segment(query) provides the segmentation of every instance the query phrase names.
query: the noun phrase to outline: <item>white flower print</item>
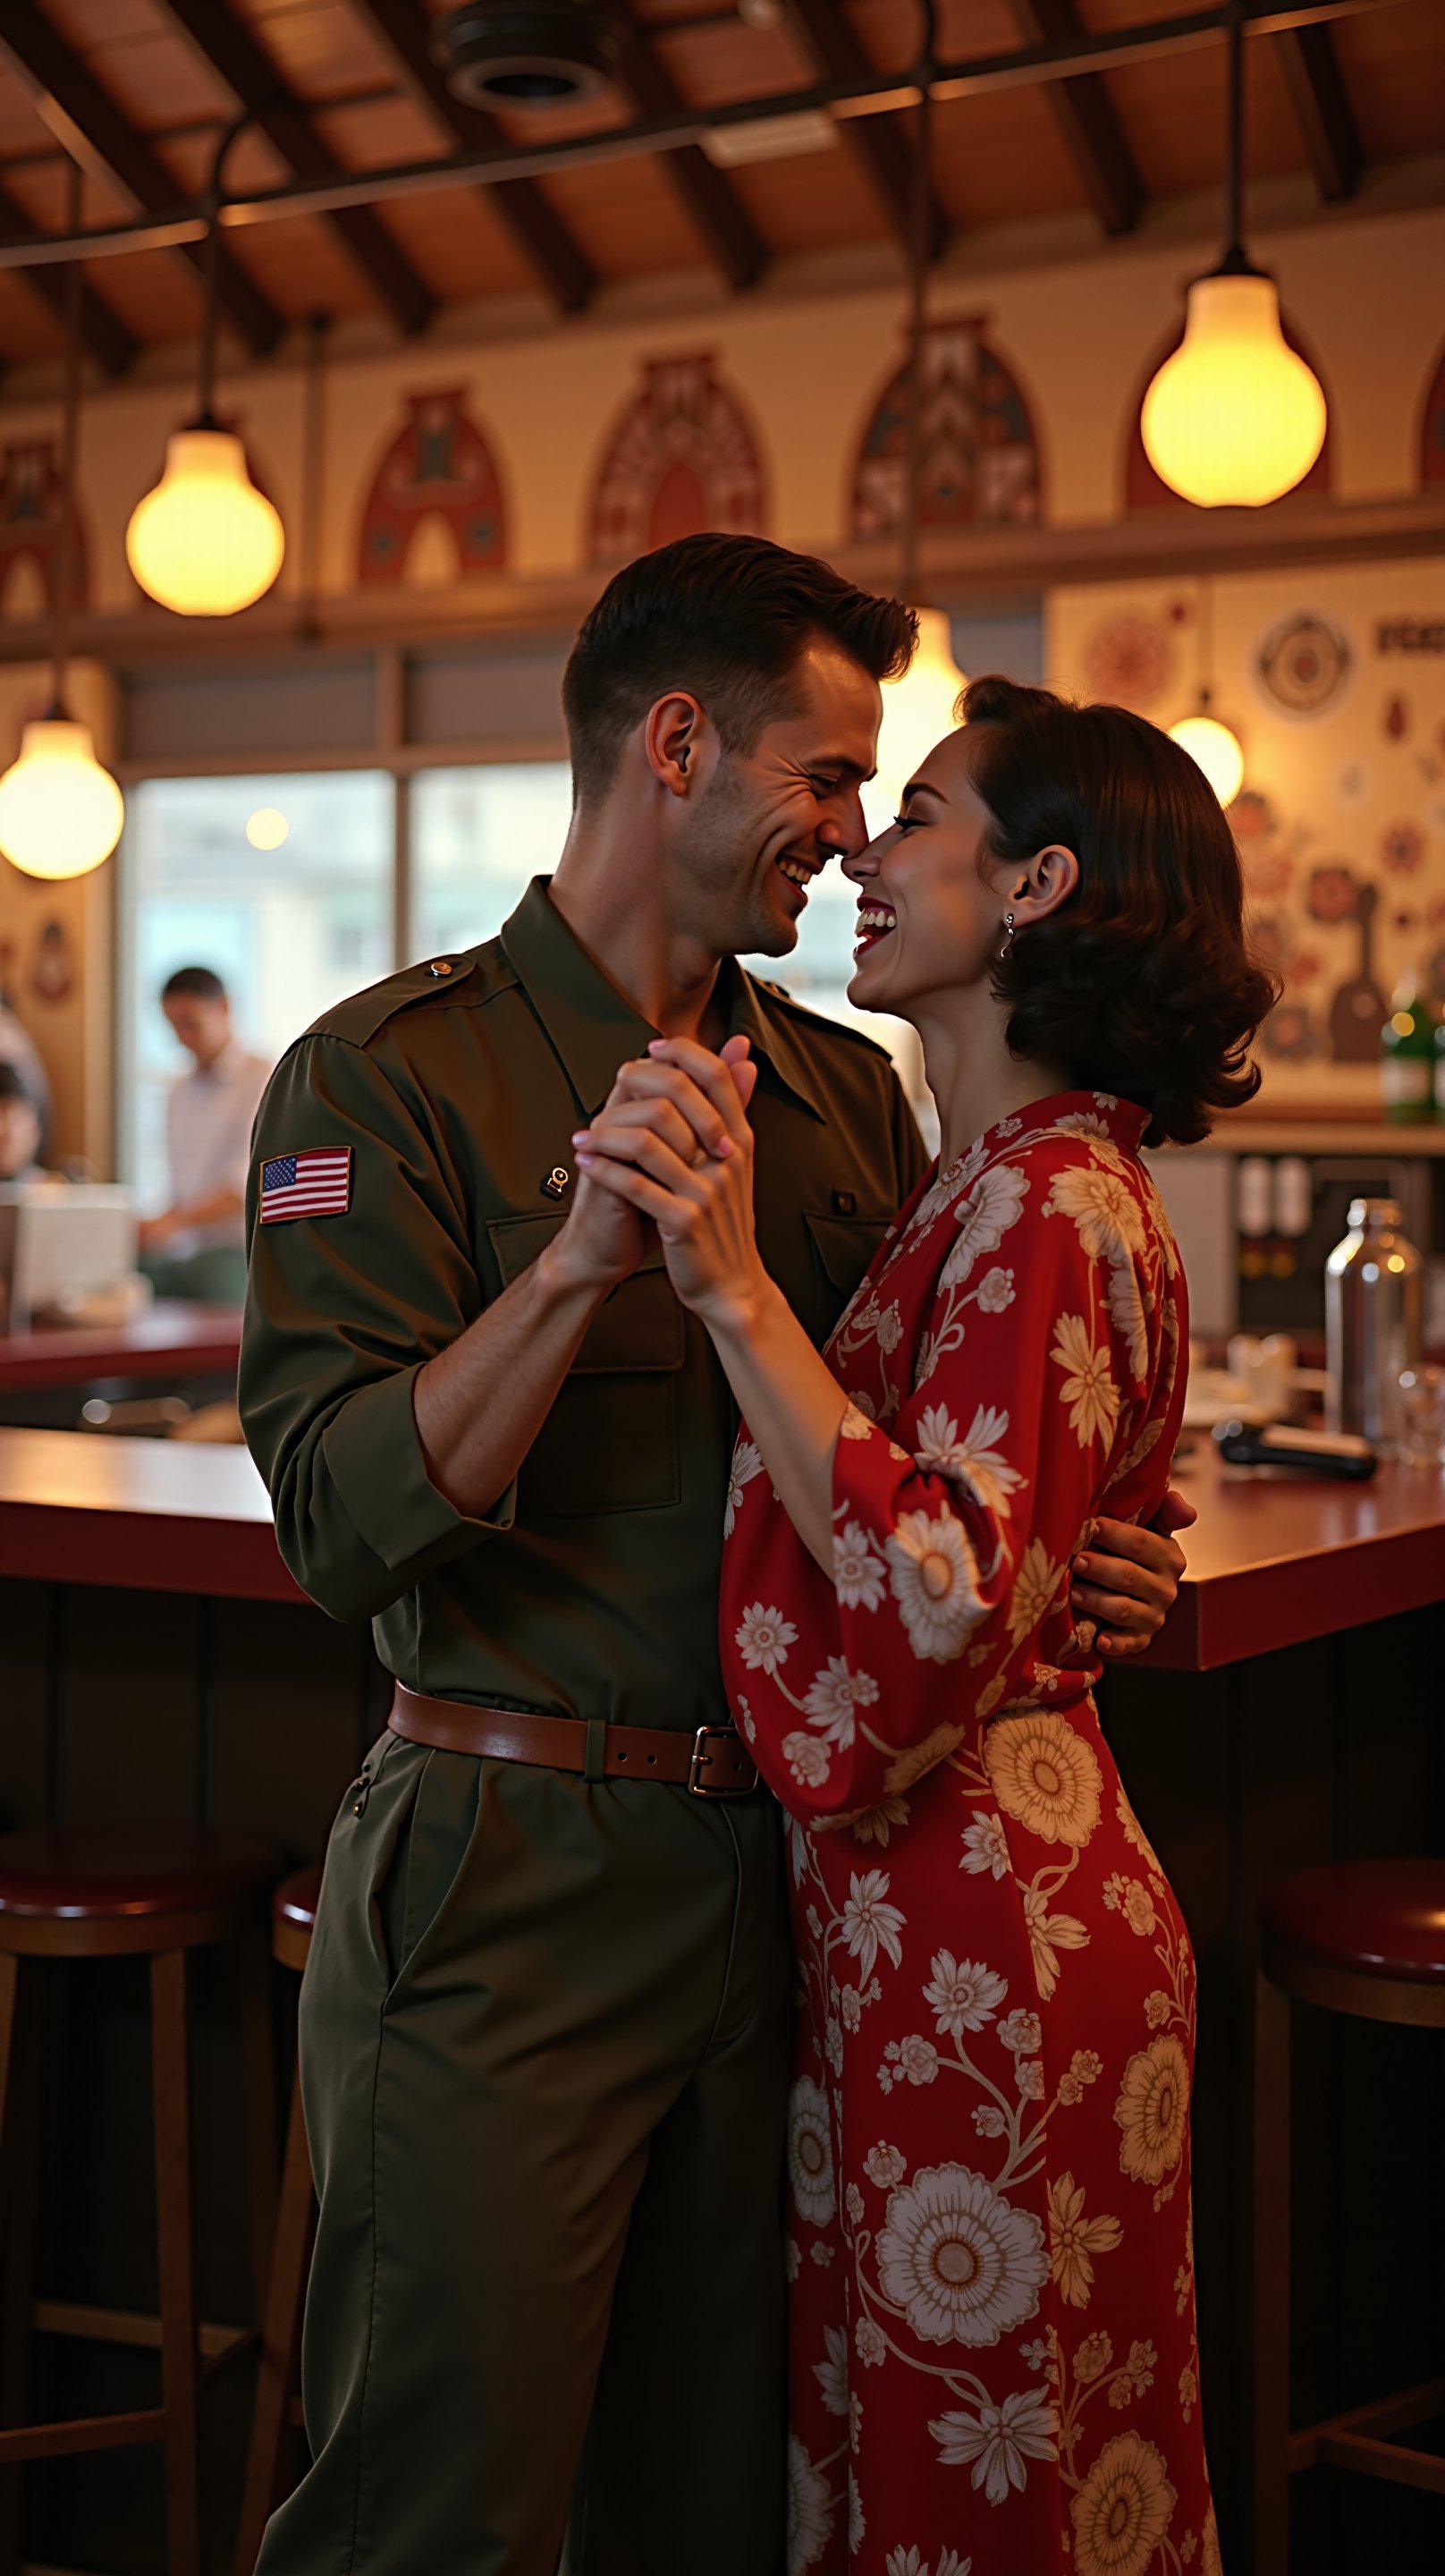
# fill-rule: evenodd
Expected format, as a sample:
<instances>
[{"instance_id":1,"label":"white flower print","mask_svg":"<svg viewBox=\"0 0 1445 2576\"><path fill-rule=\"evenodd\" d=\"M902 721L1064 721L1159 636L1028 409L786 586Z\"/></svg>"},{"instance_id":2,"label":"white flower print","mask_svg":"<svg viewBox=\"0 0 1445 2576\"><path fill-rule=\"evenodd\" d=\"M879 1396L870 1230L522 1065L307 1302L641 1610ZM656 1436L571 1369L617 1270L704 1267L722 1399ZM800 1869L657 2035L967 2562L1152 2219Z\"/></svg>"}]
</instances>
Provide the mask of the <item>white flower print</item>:
<instances>
[{"instance_id":1,"label":"white flower print","mask_svg":"<svg viewBox=\"0 0 1445 2576\"><path fill-rule=\"evenodd\" d=\"M798 1630L777 1608L756 1603L745 1610L734 1638L748 1670L760 1669L769 1676L775 1675L779 1665L787 1660L787 1649L797 1640Z\"/></svg>"},{"instance_id":2,"label":"white flower print","mask_svg":"<svg viewBox=\"0 0 1445 2576\"><path fill-rule=\"evenodd\" d=\"M899 2076L915 2086L933 2082L938 2072L938 2053L934 2044L916 2033L897 2043L889 2043L884 2055L896 2062Z\"/></svg>"},{"instance_id":3,"label":"white flower print","mask_svg":"<svg viewBox=\"0 0 1445 2576\"><path fill-rule=\"evenodd\" d=\"M986 1966L967 1960L958 1963L948 1950L940 1950L931 1961L932 1979L923 1991L925 1999L933 2008L940 2036L955 2037L984 2028L1007 1993L1007 1980Z\"/></svg>"},{"instance_id":4,"label":"white flower print","mask_svg":"<svg viewBox=\"0 0 1445 2576\"><path fill-rule=\"evenodd\" d=\"M978 1288L975 1301L980 1312L993 1315L1005 1311L1014 1300L1014 1273L1012 1269L995 1266L986 1273Z\"/></svg>"},{"instance_id":5,"label":"white flower print","mask_svg":"<svg viewBox=\"0 0 1445 2576\"><path fill-rule=\"evenodd\" d=\"M1127 1346L1130 1371L1136 1384L1146 1381L1148 1370L1148 1342L1144 1297L1133 1266L1119 1263L1110 1267L1108 1303L1111 1320Z\"/></svg>"},{"instance_id":6,"label":"white flower print","mask_svg":"<svg viewBox=\"0 0 1445 2576\"><path fill-rule=\"evenodd\" d=\"M1057 2456L1055 2440L1057 2418L1046 2388L1009 2395L1000 2407L984 2403L976 2416L953 2410L928 2425L939 2446L940 2460L946 2465L972 2465L972 2486L983 2487L989 2504L1003 2504L1011 2487L1021 2490L1026 2486L1026 2459L1052 2460Z\"/></svg>"},{"instance_id":7,"label":"white flower print","mask_svg":"<svg viewBox=\"0 0 1445 2576\"><path fill-rule=\"evenodd\" d=\"M876 1552L871 1537L859 1522L852 1520L833 1539L835 1591L840 1605L847 1609L877 1610L885 1595L886 1579L884 1566Z\"/></svg>"},{"instance_id":8,"label":"white flower print","mask_svg":"<svg viewBox=\"0 0 1445 2576\"><path fill-rule=\"evenodd\" d=\"M804 2576L804 2571L815 2565L825 2550L831 2534L832 2518L827 2482L795 2435L790 2435L788 2445L788 2515L787 2576Z\"/></svg>"},{"instance_id":9,"label":"white flower print","mask_svg":"<svg viewBox=\"0 0 1445 2576\"><path fill-rule=\"evenodd\" d=\"M941 1171L920 1200L911 1222L910 1231L925 1228L968 1187L986 1156L987 1148L985 1140L980 1138L945 1171Z\"/></svg>"},{"instance_id":10,"label":"white flower print","mask_svg":"<svg viewBox=\"0 0 1445 2576\"><path fill-rule=\"evenodd\" d=\"M871 2318L864 2317L859 2320L855 2329L855 2350L865 2367L881 2366L887 2355L887 2340Z\"/></svg>"},{"instance_id":11,"label":"white flower print","mask_svg":"<svg viewBox=\"0 0 1445 2576\"><path fill-rule=\"evenodd\" d=\"M876 2242L879 2274L885 2296L903 2311L911 2331L928 2344L958 2342L973 2348L996 2345L1002 2334L1036 2313L1048 2266L1040 2222L1031 2212L1014 2208L982 2175L955 2164L925 2169L890 2194L886 2223Z\"/></svg>"},{"instance_id":12,"label":"white flower print","mask_svg":"<svg viewBox=\"0 0 1445 2576\"><path fill-rule=\"evenodd\" d=\"M1003 2110L995 2104L989 2103L975 2106L972 2115L975 2130L980 2137L997 2138L1005 2134L1007 2124Z\"/></svg>"},{"instance_id":13,"label":"white flower print","mask_svg":"<svg viewBox=\"0 0 1445 2576\"><path fill-rule=\"evenodd\" d=\"M1021 2056L1035 2055L1042 2047L1042 2023L1037 2013L1020 2008L1012 2011L998 2026L997 2036L1007 2050Z\"/></svg>"},{"instance_id":14,"label":"white flower print","mask_svg":"<svg viewBox=\"0 0 1445 2576\"><path fill-rule=\"evenodd\" d=\"M929 2576L929 2570L917 2547L911 2547L906 2552L901 2548L896 2548L889 2552L885 2565L885 2576Z\"/></svg>"},{"instance_id":15,"label":"white flower print","mask_svg":"<svg viewBox=\"0 0 1445 2576\"><path fill-rule=\"evenodd\" d=\"M1095 1345L1083 1317L1063 1314L1058 1318L1050 1357L1067 1372L1059 1394L1069 1409L1069 1423L1083 1449L1097 1439L1107 1446L1113 1435L1120 1406L1120 1393L1112 1378L1108 1346Z\"/></svg>"},{"instance_id":16,"label":"white flower print","mask_svg":"<svg viewBox=\"0 0 1445 2576\"><path fill-rule=\"evenodd\" d=\"M1054 1603L1064 1574L1064 1567L1054 1564L1042 1540L1034 1536L1030 1540L1016 1578L1009 1605L1008 1628L1010 1639L1016 1644L1045 1621Z\"/></svg>"},{"instance_id":17,"label":"white flower print","mask_svg":"<svg viewBox=\"0 0 1445 2576\"><path fill-rule=\"evenodd\" d=\"M827 1745L820 1737L802 1730L793 1730L783 1739L781 1749L799 1786L816 1788L826 1782L831 1766L831 1754Z\"/></svg>"},{"instance_id":18,"label":"white flower print","mask_svg":"<svg viewBox=\"0 0 1445 2576\"><path fill-rule=\"evenodd\" d=\"M866 2534L866 2526L856 2477L850 2469L847 2489L848 2511L848 2546L850 2556L856 2555Z\"/></svg>"},{"instance_id":19,"label":"white flower print","mask_svg":"<svg viewBox=\"0 0 1445 2576\"><path fill-rule=\"evenodd\" d=\"M946 1289L966 1280L978 1258L997 1249L1007 1231L1017 1222L1029 1185L1025 1174L1011 1164L1000 1164L986 1170L954 1211L959 1234L942 1269L940 1285Z\"/></svg>"},{"instance_id":20,"label":"white flower print","mask_svg":"<svg viewBox=\"0 0 1445 2576\"><path fill-rule=\"evenodd\" d=\"M986 1615L977 1590L978 1570L972 1549L960 1523L945 1509L936 1519L923 1512L903 1512L885 1545L892 1590L915 1657L942 1663L957 1657L970 1633Z\"/></svg>"},{"instance_id":21,"label":"white flower print","mask_svg":"<svg viewBox=\"0 0 1445 2576\"><path fill-rule=\"evenodd\" d=\"M814 2374L819 2382L826 2411L840 2416L848 2414L849 2401L846 2335L842 2329L834 2326L825 2326L826 2360L814 2364Z\"/></svg>"},{"instance_id":22,"label":"white flower print","mask_svg":"<svg viewBox=\"0 0 1445 2576\"><path fill-rule=\"evenodd\" d=\"M875 1427L866 1408L867 1399L859 1394L850 1398L839 1428L839 1438L851 1441L863 1441L872 1437Z\"/></svg>"},{"instance_id":23,"label":"white flower print","mask_svg":"<svg viewBox=\"0 0 1445 2576\"><path fill-rule=\"evenodd\" d=\"M1021 2097L1026 2100L1043 2100L1045 2093L1044 2070L1040 2059L1018 2059L1015 2066L1016 2079Z\"/></svg>"},{"instance_id":24,"label":"white flower print","mask_svg":"<svg viewBox=\"0 0 1445 2576\"><path fill-rule=\"evenodd\" d=\"M997 1815L974 1809L972 1822L963 1835L965 1850L959 1866L972 1875L990 1874L995 1881L1001 1881L1010 1874L1011 1860L1001 1820Z\"/></svg>"},{"instance_id":25,"label":"white flower print","mask_svg":"<svg viewBox=\"0 0 1445 2576\"><path fill-rule=\"evenodd\" d=\"M795 2241L790 2236L784 2239L784 2270L786 2282L791 2286L798 2279L801 2269L801 2252Z\"/></svg>"},{"instance_id":26,"label":"white flower print","mask_svg":"<svg viewBox=\"0 0 1445 2576\"><path fill-rule=\"evenodd\" d=\"M832 2219L835 2207L834 2169L827 2099L820 2087L807 2075L799 2077L792 2088L789 2109L788 2165L794 2200L801 2216L815 2226L824 2226Z\"/></svg>"},{"instance_id":27,"label":"white flower print","mask_svg":"<svg viewBox=\"0 0 1445 2576\"><path fill-rule=\"evenodd\" d=\"M752 1441L740 1439L736 1446L731 1466L726 1498L723 1527L725 1538L732 1535L745 1486L763 1470L760 1451Z\"/></svg>"},{"instance_id":28,"label":"white flower print","mask_svg":"<svg viewBox=\"0 0 1445 2576\"><path fill-rule=\"evenodd\" d=\"M1043 1214L1064 1214L1073 1220L1085 1251L1094 1260L1117 1262L1145 1249L1145 1231L1142 1211L1122 1172L1093 1163L1063 1168L1054 1174Z\"/></svg>"},{"instance_id":29,"label":"white flower print","mask_svg":"<svg viewBox=\"0 0 1445 2576\"><path fill-rule=\"evenodd\" d=\"M1076 1112L1063 1115L1053 1123L1059 1133L1087 1135L1102 1142L1116 1158L1118 1149L1114 1146L1106 1122L1093 1112Z\"/></svg>"},{"instance_id":30,"label":"white flower print","mask_svg":"<svg viewBox=\"0 0 1445 2576\"><path fill-rule=\"evenodd\" d=\"M848 2223L854 2229L861 2223L865 2213L865 2205L862 2193L856 2184L850 2181L845 2194L845 2205Z\"/></svg>"},{"instance_id":31,"label":"white flower print","mask_svg":"<svg viewBox=\"0 0 1445 2576\"><path fill-rule=\"evenodd\" d=\"M841 2023L848 2033L855 2034L861 2025L863 1998L859 1988L849 1985L841 1989L839 2009Z\"/></svg>"},{"instance_id":32,"label":"white flower print","mask_svg":"<svg viewBox=\"0 0 1445 2576\"><path fill-rule=\"evenodd\" d=\"M896 1301L879 1314L875 1328L876 1336L880 1349L886 1354L890 1354L898 1347L904 1327Z\"/></svg>"},{"instance_id":33,"label":"white flower print","mask_svg":"<svg viewBox=\"0 0 1445 2576\"><path fill-rule=\"evenodd\" d=\"M876 2186L886 2189L900 2181L906 2171L905 2159L896 2147L881 2142L870 2150L864 2161L864 2170L868 2177Z\"/></svg>"},{"instance_id":34,"label":"white flower print","mask_svg":"<svg viewBox=\"0 0 1445 2576\"><path fill-rule=\"evenodd\" d=\"M861 1976L865 1979L872 1975L880 1945L894 1966L901 1966L902 1952L899 1934L907 1918L897 1907L885 1902L890 1884L888 1873L872 1870L862 1875L852 1874L849 1897L841 1912L840 1924L850 1955L859 1959Z\"/></svg>"},{"instance_id":35,"label":"white flower print","mask_svg":"<svg viewBox=\"0 0 1445 2576\"><path fill-rule=\"evenodd\" d=\"M816 1674L802 1702L811 1720L829 1740L844 1751L852 1747L855 1731L854 1708L872 1705L878 1699L878 1685L869 1674L852 1672L844 1657L829 1657L826 1668Z\"/></svg>"},{"instance_id":36,"label":"white flower print","mask_svg":"<svg viewBox=\"0 0 1445 2576\"><path fill-rule=\"evenodd\" d=\"M1010 1514L1012 1494L1028 1482L1023 1473L1009 1464L998 1444L1008 1434L1009 1413L991 1406L978 1406L966 1437L959 1439L956 1421L942 1405L926 1408L919 1425L918 1461L958 1482L981 1507L1006 1519Z\"/></svg>"}]
</instances>

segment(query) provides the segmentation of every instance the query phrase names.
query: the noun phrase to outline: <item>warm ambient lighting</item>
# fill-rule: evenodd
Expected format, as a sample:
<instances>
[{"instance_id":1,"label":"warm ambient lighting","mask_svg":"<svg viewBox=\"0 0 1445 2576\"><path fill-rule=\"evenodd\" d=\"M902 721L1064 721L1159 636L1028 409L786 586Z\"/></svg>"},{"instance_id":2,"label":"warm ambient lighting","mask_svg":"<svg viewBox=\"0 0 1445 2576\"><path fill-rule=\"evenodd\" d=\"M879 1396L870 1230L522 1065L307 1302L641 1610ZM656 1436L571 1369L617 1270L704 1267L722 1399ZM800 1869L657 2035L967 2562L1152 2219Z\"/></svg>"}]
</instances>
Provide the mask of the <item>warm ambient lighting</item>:
<instances>
[{"instance_id":1,"label":"warm ambient lighting","mask_svg":"<svg viewBox=\"0 0 1445 2576\"><path fill-rule=\"evenodd\" d=\"M1206 714L1186 718L1169 728L1169 738L1187 752L1203 773L1222 807L1228 807L1238 793L1244 776L1244 759L1241 745L1230 728Z\"/></svg>"},{"instance_id":2,"label":"warm ambient lighting","mask_svg":"<svg viewBox=\"0 0 1445 2576\"><path fill-rule=\"evenodd\" d=\"M45 717L24 726L19 757L0 779L0 850L18 868L37 878L54 880L79 877L98 867L116 846L124 816L122 791L96 758L89 726L63 717Z\"/></svg>"},{"instance_id":3,"label":"warm ambient lighting","mask_svg":"<svg viewBox=\"0 0 1445 2576\"><path fill-rule=\"evenodd\" d=\"M1326 401L1315 375L1283 339L1274 280L1253 271L1238 271L1202 277L1189 288L1184 342L1157 372L1146 393L1140 422L1144 446L1153 468L1171 488L1199 506L1264 505L1287 493L1307 474L1322 449L1326 427Z\"/></svg>"},{"instance_id":4,"label":"warm ambient lighting","mask_svg":"<svg viewBox=\"0 0 1445 2576\"><path fill-rule=\"evenodd\" d=\"M281 847L289 837L289 824L285 814L273 807L263 807L252 813L245 826L245 836L249 844L258 851L269 852Z\"/></svg>"},{"instance_id":5,"label":"warm ambient lighting","mask_svg":"<svg viewBox=\"0 0 1445 2576\"><path fill-rule=\"evenodd\" d=\"M879 802L887 801L889 819L898 812L903 792L929 750L955 726L954 706L966 680L953 659L950 622L946 614L934 609L918 610L919 646L907 674L883 685L883 713L878 745L876 790Z\"/></svg>"},{"instance_id":6,"label":"warm ambient lighting","mask_svg":"<svg viewBox=\"0 0 1445 2576\"><path fill-rule=\"evenodd\" d=\"M217 428L192 427L169 437L162 480L138 503L125 535L127 558L138 584L163 605L185 615L229 616L251 604L267 590L279 570L284 552L284 533L278 512L251 482L242 440Z\"/></svg>"}]
</instances>

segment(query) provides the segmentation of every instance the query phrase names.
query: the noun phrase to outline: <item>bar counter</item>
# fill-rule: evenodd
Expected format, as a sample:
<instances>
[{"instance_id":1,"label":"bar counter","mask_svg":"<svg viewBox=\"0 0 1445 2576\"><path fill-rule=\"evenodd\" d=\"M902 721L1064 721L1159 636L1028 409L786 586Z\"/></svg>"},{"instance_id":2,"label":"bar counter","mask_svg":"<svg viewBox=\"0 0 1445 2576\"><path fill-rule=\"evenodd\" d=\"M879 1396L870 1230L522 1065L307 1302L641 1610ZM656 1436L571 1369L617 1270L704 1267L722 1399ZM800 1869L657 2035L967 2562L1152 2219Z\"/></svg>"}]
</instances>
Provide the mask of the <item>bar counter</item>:
<instances>
[{"instance_id":1,"label":"bar counter","mask_svg":"<svg viewBox=\"0 0 1445 2576\"><path fill-rule=\"evenodd\" d=\"M243 1309L238 1305L212 1306L161 1299L127 1322L105 1326L56 1325L0 1335L0 1398L19 1391L49 1390L113 1378L136 1382L234 1373L239 1356Z\"/></svg>"}]
</instances>

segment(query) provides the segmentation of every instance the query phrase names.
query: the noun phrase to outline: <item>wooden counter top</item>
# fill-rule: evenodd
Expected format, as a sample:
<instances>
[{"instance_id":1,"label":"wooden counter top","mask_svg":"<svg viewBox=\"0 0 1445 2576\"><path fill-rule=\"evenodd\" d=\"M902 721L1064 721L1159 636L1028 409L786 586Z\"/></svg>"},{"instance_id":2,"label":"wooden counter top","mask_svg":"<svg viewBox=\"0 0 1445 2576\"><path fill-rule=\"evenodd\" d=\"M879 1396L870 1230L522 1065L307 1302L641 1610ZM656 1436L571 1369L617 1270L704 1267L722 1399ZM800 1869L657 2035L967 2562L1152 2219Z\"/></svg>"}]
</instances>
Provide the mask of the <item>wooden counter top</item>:
<instances>
[{"instance_id":1,"label":"wooden counter top","mask_svg":"<svg viewBox=\"0 0 1445 2576\"><path fill-rule=\"evenodd\" d=\"M1384 1466L1368 1486L1221 1467L1211 1443L1201 1438L1175 1469L1175 1481L1199 1507L1200 1523L1185 1539L1190 1568L1174 1612L1146 1660L1151 1669L1204 1671L1445 1599L1445 1472ZM265 1488L244 1449L51 1431L0 1430L0 1575L237 1598L296 1601L302 1597L277 1553Z\"/></svg>"},{"instance_id":2,"label":"wooden counter top","mask_svg":"<svg viewBox=\"0 0 1445 2576\"><path fill-rule=\"evenodd\" d=\"M239 1359L242 1313L240 1306L210 1306L178 1301L157 1301L127 1324L104 1327L58 1326L0 1336L0 1395L77 1385L108 1378L147 1380L232 1373Z\"/></svg>"}]
</instances>

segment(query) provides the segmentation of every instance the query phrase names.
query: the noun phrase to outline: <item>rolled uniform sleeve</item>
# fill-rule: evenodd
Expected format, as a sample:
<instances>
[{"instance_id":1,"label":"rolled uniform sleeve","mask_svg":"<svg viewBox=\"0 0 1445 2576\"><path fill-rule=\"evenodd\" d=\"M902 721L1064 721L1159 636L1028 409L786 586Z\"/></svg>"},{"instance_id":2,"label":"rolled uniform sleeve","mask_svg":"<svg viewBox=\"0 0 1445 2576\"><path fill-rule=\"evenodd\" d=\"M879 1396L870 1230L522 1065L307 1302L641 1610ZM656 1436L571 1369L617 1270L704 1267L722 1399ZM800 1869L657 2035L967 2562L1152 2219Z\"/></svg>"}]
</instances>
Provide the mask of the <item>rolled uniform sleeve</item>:
<instances>
[{"instance_id":1,"label":"rolled uniform sleeve","mask_svg":"<svg viewBox=\"0 0 1445 2576\"><path fill-rule=\"evenodd\" d=\"M324 1032L302 1039L276 1068L258 1112L247 1191L250 1280L240 1370L240 1406L246 1438L271 1494L282 1558L308 1595L337 1620L363 1620L385 1612L426 1574L513 1523L514 1487L481 1519L461 1514L431 1482L415 1421L412 1385L421 1366L465 1330L483 1304L465 1206L437 1151L420 1102L408 1102L363 1048ZM344 1213L259 1222L260 1173L267 1159L337 1147L349 1150L349 1198Z\"/></svg>"}]
</instances>

